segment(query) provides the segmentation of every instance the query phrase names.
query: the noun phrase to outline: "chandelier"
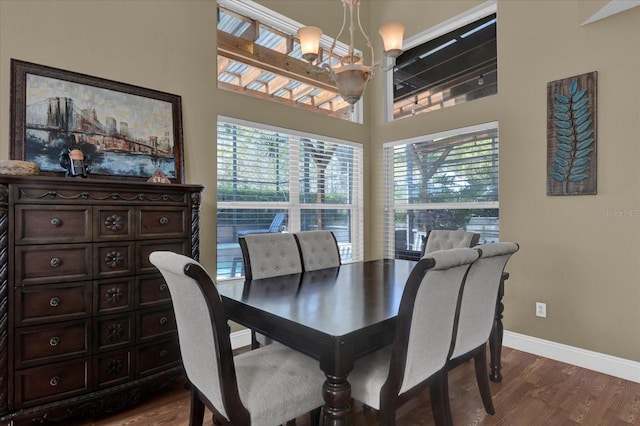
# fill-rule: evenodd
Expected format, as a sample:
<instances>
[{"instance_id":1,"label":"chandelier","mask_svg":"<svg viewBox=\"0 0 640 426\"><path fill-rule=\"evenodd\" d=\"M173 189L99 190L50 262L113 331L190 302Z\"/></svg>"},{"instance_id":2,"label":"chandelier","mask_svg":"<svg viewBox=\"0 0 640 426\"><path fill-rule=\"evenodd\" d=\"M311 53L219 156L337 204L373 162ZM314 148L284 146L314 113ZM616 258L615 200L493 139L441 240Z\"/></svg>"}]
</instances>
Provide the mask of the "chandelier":
<instances>
[{"instance_id":1,"label":"chandelier","mask_svg":"<svg viewBox=\"0 0 640 426\"><path fill-rule=\"evenodd\" d=\"M330 77L337 86L340 96L351 105L351 111L364 93L367 83L374 74L375 70L379 68L385 70L389 69L394 65L384 68L382 62L375 62L374 51L369 38L363 29L360 20L360 0L341 0L343 4L343 19L342 26L338 34L333 40L327 60L323 63L320 51L320 42L323 32L319 27L309 26L300 28L297 32L301 47L302 57L309 62L309 67L312 72L319 73L327 71ZM384 50L384 55L395 60L402 52L402 40L405 27L403 23L391 22L380 27L379 32L383 40ZM359 29L366 41L371 53L371 65L364 65L362 57L354 51L354 34L356 30L354 20L354 8L356 12L356 18ZM343 32L347 21L347 8L349 12L349 25L350 41L347 54L341 57L339 62L334 64L330 63L332 57L340 56L334 53L336 42ZM320 63L313 64L320 57Z\"/></svg>"}]
</instances>

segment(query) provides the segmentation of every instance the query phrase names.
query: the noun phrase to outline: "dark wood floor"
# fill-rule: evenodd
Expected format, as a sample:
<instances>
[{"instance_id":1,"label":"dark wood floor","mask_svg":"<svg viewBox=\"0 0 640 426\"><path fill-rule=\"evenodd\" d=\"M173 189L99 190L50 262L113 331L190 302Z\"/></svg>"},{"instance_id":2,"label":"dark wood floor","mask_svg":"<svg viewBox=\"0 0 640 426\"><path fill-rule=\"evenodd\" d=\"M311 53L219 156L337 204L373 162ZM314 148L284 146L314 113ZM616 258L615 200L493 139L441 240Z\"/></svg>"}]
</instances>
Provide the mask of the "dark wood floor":
<instances>
[{"instance_id":1,"label":"dark wood floor","mask_svg":"<svg viewBox=\"0 0 640 426\"><path fill-rule=\"evenodd\" d=\"M462 365L450 373L450 392L453 415L455 425L500 425L511 426L558 425L617 426L640 425L640 383L631 382L504 347L502 363L503 383L491 383L496 414L492 416L485 413L478 392L471 362ZM104 418L70 423L66 425L81 426L142 426L159 425L188 426L189 396L181 379L165 393L155 395L145 402L125 412ZM407 403L397 411L397 425L402 426L415 426L434 425L428 393L424 391L419 397ZM377 426L376 413L371 410L365 410L356 402L352 409L351 426ZM308 426L309 422L306 416L296 420L297 426ZM211 413L206 413L204 425L212 425Z\"/></svg>"}]
</instances>

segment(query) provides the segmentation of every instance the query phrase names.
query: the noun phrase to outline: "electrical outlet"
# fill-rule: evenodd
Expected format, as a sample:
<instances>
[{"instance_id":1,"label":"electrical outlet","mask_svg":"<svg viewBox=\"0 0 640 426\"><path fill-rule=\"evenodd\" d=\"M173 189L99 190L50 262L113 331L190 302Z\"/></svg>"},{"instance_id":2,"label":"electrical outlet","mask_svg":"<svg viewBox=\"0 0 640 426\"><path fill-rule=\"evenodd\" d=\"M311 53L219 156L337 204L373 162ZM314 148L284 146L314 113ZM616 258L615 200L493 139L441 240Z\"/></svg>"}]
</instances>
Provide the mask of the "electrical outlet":
<instances>
[{"instance_id":1,"label":"electrical outlet","mask_svg":"<svg viewBox=\"0 0 640 426\"><path fill-rule=\"evenodd\" d=\"M536 302L536 316L539 317L546 318L546 303L538 302Z\"/></svg>"}]
</instances>

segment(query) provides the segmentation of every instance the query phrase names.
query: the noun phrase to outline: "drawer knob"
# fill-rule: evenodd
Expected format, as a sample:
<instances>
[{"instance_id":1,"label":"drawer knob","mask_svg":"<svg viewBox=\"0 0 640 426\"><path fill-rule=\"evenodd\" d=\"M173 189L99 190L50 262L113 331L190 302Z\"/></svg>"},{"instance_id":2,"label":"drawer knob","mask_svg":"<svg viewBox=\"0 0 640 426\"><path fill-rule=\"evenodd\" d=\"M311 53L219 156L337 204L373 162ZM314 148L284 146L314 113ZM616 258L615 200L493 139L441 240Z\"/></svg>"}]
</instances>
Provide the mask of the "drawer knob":
<instances>
[{"instance_id":1,"label":"drawer knob","mask_svg":"<svg viewBox=\"0 0 640 426\"><path fill-rule=\"evenodd\" d=\"M50 263L51 266L56 268L61 266L62 264L62 259L61 259L57 257L53 257L55 258L51 258Z\"/></svg>"},{"instance_id":2,"label":"drawer knob","mask_svg":"<svg viewBox=\"0 0 640 426\"><path fill-rule=\"evenodd\" d=\"M60 305L60 298L56 297L52 297L49 303L51 307L56 307Z\"/></svg>"},{"instance_id":3,"label":"drawer knob","mask_svg":"<svg viewBox=\"0 0 640 426\"><path fill-rule=\"evenodd\" d=\"M166 217L161 217L159 220L160 224L163 225L167 225L169 223L169 219Z\"/></svg>"},{"instance_id":4,"label":"drawer knob","mask_svg":"<svg viewBox=\"0 0 640 426\"><path fill-rule=\"evenodd\" d=\"M54 227L56 227L56 228L61 226L63 222L60 218L53 218L50 220L50 224Z\"/></svg>"},{"instance_id":5,"label":"drawer knob","mask_svg":"<svg viewBox=\"0 0 640 426\"><path fill-rule=\"evenodd\" d=\"M49 344L50 342L50 346L54 347L58 345L60 342L60 337L56 336L55 336L51 338Z\"/></svg>"},{"instance_id":6,"label":"drawer knob","mask_svg":"<svg viewBox=\"0 0 640 426\"><path fill-rule=\"evenodd\" d=\"M168 355L168 351L166 349L162 349L164 350L161 350L159 356L162 358L166 357Z\"/></svg>"},{"instance_id":7,"label":"drawer knob","mask_svg":"<svg viewBox=\"0 0 640 426\"><path fill-rule=\"evenodd\" d=\"M106 370L107 374L114 375L118 374L122 371L123 365L121 360L113 360L107 365Z\"/></svg>"},{"instance_id":8,"label":"drawer knob","mask_svg":"<svg viewBox=\"0 0 640 426\"><path fill-rule=\"evenodd\" d=\"M106 331L106 337L108 341L113 342L117 341L122 339L123 336L125 331L123 325L119 323L113 323L108 326L108 327Z\"/></svg>"},{"instance_id":9,"label":"drawer knob","mask_svg":"<svg viewBox=\"0 0 640 426\"><path fill-rule=\"evenodd\" d=\"M109 267L114 268L121 267L124 263L124 257L121 253L116 251L112 251L106 255L105 260L106 263Z\"/></svg>"},{"instance_id":10,"label":"drawer knob","mask_svg":"<svg viewBox=\"0 0 640 426\"><path fill-rule=\"evenodd\" d=\"M162 283L159 287L160 292L164 292L166 291L168 287L166 283Z\"/></svg>"},{"instance_id":11,"label":"drawer knob","mask_svg":"<svg viewBox=\"0 0 640 426\"><path fill-rule=\"evenodd\" d=\"M168 321L166 317L161 317L159 322L161 325L165 325L167 322Z\"/></svg>"},{"instance_id":12,"label":"drawer knob","mask_svg":"<svg viewBox=\"0 0 640 426\"><path fill-rule=\"evenodd\" d=\"M52 387L54 387L58 385L60 383L61 379L59 376L55 376L51 378L49 382Z\"/></svg>"},{"instance_id":13,"label":"drawer knob","mask_svg":"<svg viewBox=\"0 0 640 426\"><path fill-rule=\"evenodd\" d=\"M125 224L124 219L122 216L116 215L115 214L110 216L105 219L105 227L109 230L113 232L121 231L124 227Z\"/></svg>"},{"instance_id":14,"label":"drawer knob","mask_svg":"<svg viewBox=\"0 0 640 426\"><path fill-rule=\"evenodd\" d=\"M120 287L113 287L112 288L107 290L105 296L108 303L113 304L118 303L124 296L124 294Z\"/></svg>"}]
</instances>

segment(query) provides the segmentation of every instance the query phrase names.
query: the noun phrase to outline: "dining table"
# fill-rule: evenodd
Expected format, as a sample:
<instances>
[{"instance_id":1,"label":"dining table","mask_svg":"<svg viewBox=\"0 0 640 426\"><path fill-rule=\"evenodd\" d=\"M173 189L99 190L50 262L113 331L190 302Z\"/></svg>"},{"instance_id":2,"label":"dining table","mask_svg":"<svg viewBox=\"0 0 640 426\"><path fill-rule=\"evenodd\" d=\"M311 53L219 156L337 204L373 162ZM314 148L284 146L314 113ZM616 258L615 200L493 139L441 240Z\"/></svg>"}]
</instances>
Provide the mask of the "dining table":
<instances>
[{"instance_id":1,"label":"dining table","mask_svg":"<svg viewBox=\"0 0 640 426\"><path fill-rule=\"evenodd\" d=\"M416 262L402 259L381 259L343 264L337 267L262 279L230 282L219 284L218 289L227 317L231 320L316 359L326 378L322 391L325 404L323 412L323 426L347 425L350 407L351 389L347 378L357 359L393 343L396 320L403 291L407 280ZM502 338L502 324L494 324L490 346L492 353L500 353ZM494 372L495 367L499 376L499 358L491 356L492 380L499 381ZM496 321L501 321L502 305L498 299L496 311Z\"/></svg>"}]
</instances>

